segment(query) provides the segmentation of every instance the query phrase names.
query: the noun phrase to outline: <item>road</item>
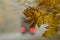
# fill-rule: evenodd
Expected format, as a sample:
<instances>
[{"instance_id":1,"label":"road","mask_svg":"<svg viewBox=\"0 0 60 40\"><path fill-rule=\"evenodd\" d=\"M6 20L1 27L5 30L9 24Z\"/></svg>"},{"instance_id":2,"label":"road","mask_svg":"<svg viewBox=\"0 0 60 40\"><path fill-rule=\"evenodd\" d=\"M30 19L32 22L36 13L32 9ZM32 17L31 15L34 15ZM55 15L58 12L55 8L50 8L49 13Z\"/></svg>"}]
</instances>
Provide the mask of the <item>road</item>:
<instances>
[{"instance_id":1,"label":"road","mask_svg":"<svg viewBox=\"0 0 60 40\"><path fill-rule=\"evenodd\" d=\"M44 29L42 25L40 29L39 30L36 26L36 33L33 35L27 32L27 33L23 35L23 34L18 31L16 32L8 33L0 34L0 40L33 40L39 37L42 37L43 32L44 34Z\"/></svg>"}]
</instances>

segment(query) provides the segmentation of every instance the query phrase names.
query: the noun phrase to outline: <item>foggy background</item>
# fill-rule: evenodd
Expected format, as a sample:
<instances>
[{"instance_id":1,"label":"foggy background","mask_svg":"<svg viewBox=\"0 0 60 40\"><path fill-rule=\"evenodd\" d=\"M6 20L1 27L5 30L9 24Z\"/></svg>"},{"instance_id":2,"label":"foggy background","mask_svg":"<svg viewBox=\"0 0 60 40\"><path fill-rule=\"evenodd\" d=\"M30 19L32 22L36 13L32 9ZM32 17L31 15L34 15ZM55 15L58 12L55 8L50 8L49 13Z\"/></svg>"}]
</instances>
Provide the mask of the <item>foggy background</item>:
<instances>
[{"instance_id":1,"label":"foggy background","mask_svg":"<svg viewBox=\"0 0 60 40\"><path fill-rule=\"evenodd\" d=\"M25 8L29 5L31 6L35 6L36 5L32 2L35 0L0 0L0 40L60 40L60 31L58 31L58 33L52 37L50 38L46 38L42 37L42 34L47 30L44 28L43 27L47 26L45 24L40 27L42 28L38 29L36 26L36 31L35 35L30 35L32 34L27 33L24 35L21 34L19 30L20 27L23 23L22 19L23 21L24 19L23 20L24 16L23 13L22 13ZM60 29L60 28L59 27L59 29Z\"/></svg>"}]
</instances>

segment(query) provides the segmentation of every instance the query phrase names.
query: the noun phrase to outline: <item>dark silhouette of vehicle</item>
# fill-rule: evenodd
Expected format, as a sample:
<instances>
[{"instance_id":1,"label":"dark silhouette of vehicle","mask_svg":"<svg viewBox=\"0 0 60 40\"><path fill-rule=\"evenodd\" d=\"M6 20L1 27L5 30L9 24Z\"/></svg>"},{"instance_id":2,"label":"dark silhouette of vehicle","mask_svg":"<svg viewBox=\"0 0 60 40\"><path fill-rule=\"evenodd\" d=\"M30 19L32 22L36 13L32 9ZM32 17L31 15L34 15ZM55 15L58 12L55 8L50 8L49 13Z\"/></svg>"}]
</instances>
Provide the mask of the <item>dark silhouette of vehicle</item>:
<instances>
[{"instance_id":1,"label":"dark silhouette of vehicle","mask_svg":"<svg viewBox=\"0 0 60 40\"><path fill-rule=\"evenodd\" d=\"M22 24L20 28L20 32L23 34L27 33L34 34L35 34L35 28L31 28L30 25L32 24L28 24L24 22L24 17L22 20Z\"/></svg>"}]
</instances>

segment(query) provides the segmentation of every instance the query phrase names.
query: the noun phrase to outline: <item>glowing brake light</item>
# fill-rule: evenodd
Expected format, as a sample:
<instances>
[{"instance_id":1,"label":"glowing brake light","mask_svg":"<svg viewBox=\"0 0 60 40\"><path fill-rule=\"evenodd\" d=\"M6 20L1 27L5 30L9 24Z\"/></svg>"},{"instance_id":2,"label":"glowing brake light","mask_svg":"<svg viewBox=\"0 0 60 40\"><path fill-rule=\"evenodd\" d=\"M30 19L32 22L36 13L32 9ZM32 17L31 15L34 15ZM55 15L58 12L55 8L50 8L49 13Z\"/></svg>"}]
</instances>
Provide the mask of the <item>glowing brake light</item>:
<instances>
[{"instance_id":1,"label":"glowing brake light","mask_svg":"<svg viewBox=\"0 0 60 40\"><path fill-rule=\"evenodd\" d=\"M21 33L25 32L25 28L23 27L21 27L20 30L20 32L23 32Z\"/></svg>"},{"instance_id":2,"label":"glowing brake light","mask_svg":"<svg viewBox=\"0 0 60 40\"><path fill-rule=\"evenodd\" d=\"M35 28L30 28L30 32L32 33L35 33Z\"/></svg>"}]
</instances>

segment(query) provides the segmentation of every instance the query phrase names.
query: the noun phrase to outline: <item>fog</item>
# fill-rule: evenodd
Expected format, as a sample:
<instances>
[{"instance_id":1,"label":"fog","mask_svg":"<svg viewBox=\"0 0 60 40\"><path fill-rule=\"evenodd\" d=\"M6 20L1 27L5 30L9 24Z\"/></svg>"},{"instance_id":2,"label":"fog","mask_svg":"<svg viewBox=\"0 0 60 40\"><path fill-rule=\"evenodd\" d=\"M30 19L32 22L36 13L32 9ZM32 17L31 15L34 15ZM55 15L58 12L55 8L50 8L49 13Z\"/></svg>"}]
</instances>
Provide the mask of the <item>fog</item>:
<instances>
[{"instance_id":1,"label":"fog","mask_svg":"<svg viewBox=\"0 0 60 40\"><path fill-rule=\"evenodd\" d=\"M42 26L38 29L36 26L36 33L33 35L32 35L29 33L27 33L24 35L20 33L19 29L21 26L22 25L26 26L25 25L23 21L25 20L22 18L26 17L23 15L23 11L28 5L33 6L34 6L36 5L32 2L35 0L31 1L33 0L0 0L0 40L60 40L60 31L58 31L58 33L52 37L50 38L46 38L42 37L42 34L47 30L43 27L47 26L47 24L40 25ZM29 26L28 24L27 26Z\"/></svg>"}]
</instances>

